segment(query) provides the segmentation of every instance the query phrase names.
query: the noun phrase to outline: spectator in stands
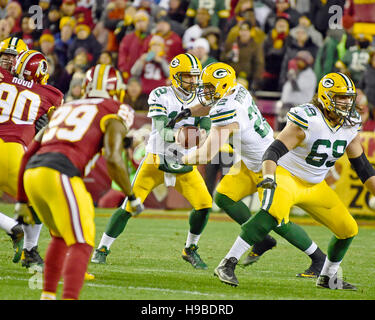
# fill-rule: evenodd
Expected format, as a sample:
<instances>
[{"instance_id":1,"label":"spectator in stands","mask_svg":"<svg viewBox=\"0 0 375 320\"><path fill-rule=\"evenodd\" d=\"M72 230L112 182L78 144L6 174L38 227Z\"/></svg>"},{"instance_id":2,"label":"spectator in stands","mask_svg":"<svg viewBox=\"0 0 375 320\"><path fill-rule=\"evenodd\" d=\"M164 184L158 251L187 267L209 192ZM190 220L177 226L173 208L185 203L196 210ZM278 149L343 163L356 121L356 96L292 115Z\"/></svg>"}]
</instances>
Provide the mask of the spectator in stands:
<instances>
[{"instance_id":1,"label":"spectator in stands","mask_svg":"<svg viewBox=\"0 0 375 320\"><path fill-rule=\"evenodd\" d=\"M124 103L129 104L134 110L139 111L148 111L148 95L143 93L142 90L142 85L141 81L137 78L135 77L131 77L133 78L130 78L127 84L126 94L125 96Z\"/></svg>"},{"instance_id":2,"label":"spectator in stands","mask_svg":"<svg viewBox=\"0 0 375 320\"><path fill-rule=\"evenodd\" d=\"M264 69L264 58L263 43L258 43L253 39L252 30L253 25L248 21L243 21L241 24L238 37L234 42L226 41L224 49L221 55L221 60L231 65L239 75L241 71L245 73L251 90L257 90L260 86Z\"/></svg>"},{"instance_id":3,"label":"spectator in stands","mask_svg":"<svg viewBox=\"0 0 375 320\"><path fill-rule=\"evenodd\" d=\"M72 77L67 71L64 66L60 65L56 54L46 55L46 59L48 63L48 74L49 72L48 84L52 85L58 89L65 95L69 89L70 83Z\"/></svg>"},{"instance_id":4,"label":"spectator in stands","mask_svg":"<svg viewBox=\"0 0 375 320\"><path fill-rule=\"evenodd\" d=\"M370 50L369 46L373 39L371 35L367 34L356 34L355 37L356 41L356 45L350 48L346 51L345 55L342 60L338 60L335 65L341 72L349 74L355 85L358 85L361 80L363 72L365 71L368 65L370 57Z\"/></svg>"},{"instance_id":5,"label":"spectator in stands","mask_svg":"<svg viewBox=\"0 0 375 320\"><path fill-rule=\"evenodd\" d=\"M37 44L37 40L40 36L39 32L34 32L35 28L36 29L30 15L28 14L24 14L21 19L21 31L14 34L17 38L21 39L25 42L29 49L34 49Z\"/></svg>"},{"instance_id":6,"label":"spectator in stands","mask_svg":"<svg viewBox=\"0 0 375 320\"><path fill-rule=\"evenodd\" d=\"M299 51L295 58L291 59L288 64L287 80L282 87L281 99L281 110L278 110L277 121L277 130L281 131L286 123L286 115L290 108L300 104L307 103L311 100L315 93L317 82L316 76L312 68L314 61L314 59L309 51Z\"/></svg>"},{"instance_id":7,"label":"spectator in stands","mask_svg":"<svg viewBox=\"0 0 375 320\"><path fill-rule=\"evenodd\" d=\"M76 72L71 79L69 89L65 96L65 102L69 102L71 101L80 99L82 95L82 84L85 77L85 74L81 72Z\"/></svg>"},{"instance_id":8,"label":"spectator in stands","mask_svg":"<svg viewBox=\"0 0 375 320\"><path fill-rule=\"evenodd\" d=\"M46 21L43 23L45 23L45 27L49 29L53 35L59 32L60 30L59 26L60 26L61 13L58 6L56 5L52 5L49 10L48 13Z\"/></svg>"},{"instance_id":9,"label":"spectator in stands","mask_svg":"<svg viewBox=\"0 0 375 320\"><path fill-rule=\"evenodd\" d=\"M181 23L175 20L172 20L172 19L169 15L167 10L164 9L160 10L155 18L157 22L162 16L167 18L168 16L171 27L171 31L172 30L181 38L182 38L186 30L185 26Z\"/></svg>"},{"instance_id":10,"label":"spectator in stands","mask_svg":"<svg viewBox=\"0 0 375 320\"><path fill-rule=\"evenodd\" d=\"M192 26L196 17L199 8L207 8L211 17L210 25L223 28L229 16L229 11L226 7L225 0L208 1L200 0L191 0L188 8L186 12L186 16L185 23L188 26Z\"/></svg>"},{"instance_id":11,"label":"spectator in stands","mask_svg":"<svg viewBox=\"0 0 375 320\"><path fill-rule=\"evenodd\" d=\"M7 20L3 18L1 19L0 20L0 41L1 41L9 37L10 37L10 30L11 32L10 26Z\"/></svg>"},{"instance_id":12,"label":"spectator in stands","mask_svg":"<svg viewBox=\"0 0 375 320\"><path fill-rule=\"evenodd\" d=\"M168 63L176 56L186 51L183 49L182 40L178 34L171 30L170 18L166 16L161 16L157 22L155 30L155 35L159 35L164 39L166 59ZM144 47L144 52L149 47L149 43L154 35L149 35L145 42Z\"/></svg>"},{"instance_id":13,"label":"spectator in stands","mask_svg":"<svg viewBox=\"0 0 375 320\"><path fill-rule=\"evenodd\" d=\"M204 38L198 38L194 43L191 52L194 55L198 58L202 65L202 69L208 65L212 63L217 61L217 60L209 55L210 52L210 48L208 40Z\"/></svg>"},{"instance_id":14,"label":"spectator in stands","mask_svg":"<svg viewBox=\"0 0 375 320\"><path fill-rule=\"evenodd\" d=\"M63 17L60 20L59 28L60 26L60 32L55 35L55 52L57 55L60 65L65 66L68 61L68 47L72 44L73 40L74 30L76 22L74 18L70 17Z\"/></svg>"},{"instance_id":15,"label":"spectator in stands","mask_svg":"<svg viewBox=\"0 0 375 320\"><path fill-rule=\"evenodd\" d=\"M301 15L299 18L297 27L294 28L290 30L290 32L291 36L295 37L296 35L295 34L297 31L298 26L301 26L305 28L313 43L318 47L322 47L323 43L323 37L321 33L315 29L315 26L311 23L310 16L308 13Z\"/></svg>"},{"instance_id":16,"label":"spectator in stands","mask_svg":"<svg viewBox=\"0 0 375 320\"><path fill-rule=\"evenodd\" d=\"M196 16L195 22L196 21L197 22L187 29L183 35L182 39L184 50L188 50L192 48L195 40L201 37L202 34L205 28L209 27L210 25L211 16L210 15L208 9L204 8L198 8Z\"/></svg>"},{"instance_id":17,"label":"spectator in stands","mask_svg":"<svg viewBox=\"0 0 375 320\"><path fill-rule=\"evenodd\" d=\"M7 14L7 9L6 9L8 2L8 0L0 0L0 19L2 19L6 18Z\"/></svg>"},{"instance_id":18,"label":"spectator in stands","mask_svg":"<svg viewBox=\"0 0 375 320\"><path fill-rule=\"evenodd\" d=\"M83 24L77 24L75 28L75 32L76 36L72 43L69 45L68 52L68 60L73 60L75 51L79 48L85 48L90 55L89 59L90 63L90 66L95 65L100 54L102 50L101 44L97 41L95 37L91 32L90 26Z\"/></svg>"},{"instance_id":19,"label":"spectator in stands","mask_svg":"<svg viewBox=\"0 0 375 320\"><path fill-rule=\"evenodd\" d=\"M113 60L111 52L104 50L100 55L97 63L100 64L113 65Z\"/></svg>"},{"instance_id":20,"label":"spectator in stands","mask_svg":"<svg viewBox=\"0 0 375 320\"><path fill-rule=\"evenodd\" d=\"M367 33L375 36L375 14L374 16L375 8L375 1L373 0L362 1L358 0L347 0L344 7L345 9L344 14L349 15L353 18L354 22L354 33Z\"/></svg>"},{"instance_id":21,"label":"spectator in stands","mask_svg":"<svg viewBox=\"0 0 375 320\"><path fill-rule=\"evenodd\" d=\"M134 17L134 22L135 30L124 37L121 41L119 46L118 59L118 69L122 72L124 80L126 84L131 75L130 71L135 62L144 52L144 43L146 38L148 34L149 24L149 16L147 12L143 10L138 10ZM129 45L131 42L131 46Z\"/></svg>"},{"instance_id":22,"label":"spectator in stands","mask_svg":"<svg viewBox=\"0 0 375 320\"><path fill-rule=\"evenodd\" d=\"M55 50L55 40L51 32L47 29L48 30L43 31L43 33L39 40L40 50L45 56L48 55L53 54L55 53L54 48Z\"/></svg>"},{"instance_id":23,"label":"spectator in stands","mask_svg":"<svg viewBox=\"0 0 375 320\"><path fill-rule=\"evenodd\" d=\"M299 26L297 27L295 35L290 42L287 47L283 60L281 67L279 81L279 88L281 89L283 85L287 79L288 65L289 61L295 57L298 51L304 50L309 51L312 56L315 57L317 53L319 48L313 43L305 27Z\"/></svg>"},{"instance_id":24,"label":"spectator in stands","mask_svg":"<svg viewBox=\"0 0 375 320\"><path fill-rule=\"evenodd\" d=\"M134 18L137 11L137 9L132 5L128 5L125 10L124 16L122 20L117 25L115 31L114 29L114 34L116 38L118 44L120 44L124 36L129 33L133 32L135 28L134 23Z\"/></svg>"},{"instance_id":25,"label":"spectator in stands","mask_svg":"<svg viewBox=\"0 0 375 320\"><path fill-rule=\"evenodd\" d=\"M108 31L107 40L107 44L105 49L109 51L114 52L118 51L118 47L119 45L117 41L116 37L114 33L117 26L123 20L125 16L126 4L126 0L117 0L109 3L108 4L104 13L102 17L103 18L104 26Z\"/></svg>"},{"instance_id":26,"label":"spectator in stands","mask_svg":"<svg viewBox=\"0 0 375 320\"><path fill-rule=\"evenodd\" d=\"M375 131L374 109L374 108L369 106L368 100L366 95L362 90L357 88L356 107L356 109L360 115L362 120L362 130L365 131Z\"/></svg>"},{"instance_id":27,"label":"spectator in stands","mask_svg":"<svg viewBox=\"0 0 375 320\"><path fill-rule=\"evenodd\" d=\"M61 15L62 17L66 16L71 17L73 16L75 11L77 7L76 4L76 0L63 0L61 5L60 8Z\"/></svg>"},{"instance_id":28,"label":"spectator in stands","mask_svg":"<svg viewBox=\"0 0 375 320\"><path fill-rule=\"evenodd\" d=\"M287 48L291 39L289 32L289 21L283 16L279 16L276 21L275 26L268 34L264 44L265 67L265 71L263 75L262 89L266 91L279 91L279 76L283 59Z\"/></svg>"},{"instance_id":29,"label":"spectator in stands","mask_svg":"<svg viewBox=\"0 0 375 320\"><path fill-rule=\"evenodd\" d=\"M83 47L78 47L74 54L74 58L68 62L68 63L65 68L69 75L72 77L77 73L81 74L86 72L89 68L91 65L89 61L89 55L87 50Z\"/></svg>"},{"instance_id":30,"label":"spectator in stands","mask_svg":"<svg viewBox=\"0 0 375 320\"><path fill-rule=\"evenodd\" d=\"M289 0L276 0L276 6L274 10L269 14L266 20L265 27L265 32L267 33L274 27L276 20L277 16L283 15L284 16L289 20L290 27L291 29L297 26L299 21L299 18L301 14L296 10L291 7L290 2Z\"/></svg>"},{"instance_id":31,"label":"spectator in stands","mask_svg":"<svg viewBox=\"0 0 375 320\"><path fill-rule=\"evenodd\" d=\"M217 60L219 60L221 52L221 46L220 48L221 42L221 30L217 27L211 27L213 26L206 28L202 33L202 37L207 39L209 43L210 47L210 50L209 55L211 56Z\"/></svg>"},{"instance_id":32,"label":"spectator in stands","mask_svg":"<svg viewBox=\"0 0 375 320\"><path fill-rule=\"evenodd\" d=\"M234 9L234 15L230 18L227 21L223 30L223 34L228 34L229 30L238 24L245 20L247 20L251 21L255 24L256 22L254 10L254 5L253 0L239 0L235 6Z\"/></svg>"},{"instance_id":33,"label":"spectator in stands","mask_svg":"<svg viewBox=\"0 0 375 320\"><path fill-rule=\"evenodd\" d=\"M162 37L157 35L153 35L149 43L149 47L148 51L141 55L139 59L136 61L131 70L131 75L141 78L142 88L142 92L147 95L154 89L161 86L165 86L167 84L167 80L169 76L169 63L167 60L165 49L165 43Z\"/></svg>"},{"instance_id":34,"label":"spectator in stands","mask_svg":"<svg viewBox=\"0 0 375 320\"><path fill-rule=\"evenodd\" d=\"M169 2L168 15L171 19L180 23L183 23L185 18L188 5L188 1L186 0L170 0Z\"/></svg>"},{"instance_id":35,"label":"spectator in stands","mask_svg":"<svg viewBox=\"0 0 375 320\"><path fill-rule=\"evenodd\" d=\"M362 76L361 80L358 87L362 89L368 100L369 106L372 112L375 110L375 51L371 51L370 54L369 62L365 71Z\"/></svg>"},{"instance_id":36,"label":"spectator in stands","mask_svg":"<svg viewBox=\"0 0 375 320\"><path fill-rule=\"evenodd\" d=\"M22 9L21 5L17 2L16 1L15 1L8 2L6 9L7 11L7 18L12 27L11 30L11 34L14 34L18 32L21 32L21 27Z\"/></svg>"}]
</instances>

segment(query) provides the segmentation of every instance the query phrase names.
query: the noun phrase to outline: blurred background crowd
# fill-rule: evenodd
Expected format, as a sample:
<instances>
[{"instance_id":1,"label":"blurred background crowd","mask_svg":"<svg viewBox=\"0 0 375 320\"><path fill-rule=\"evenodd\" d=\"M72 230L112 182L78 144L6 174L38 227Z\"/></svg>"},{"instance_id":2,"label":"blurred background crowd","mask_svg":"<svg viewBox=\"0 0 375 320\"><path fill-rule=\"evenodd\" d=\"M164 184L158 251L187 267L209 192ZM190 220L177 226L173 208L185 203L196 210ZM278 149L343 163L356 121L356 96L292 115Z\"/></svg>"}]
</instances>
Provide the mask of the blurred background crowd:
<instances>
[{"instance_id":1,"label":"blurred background crowd","mask_svg":"<svg viewBox=\"0 0 375 320\"><path fill-rule=\"evenodd\" d=\"M334 71L341 71L351 76L358 90L358 108L364 120L364 130L374 131L375 85L375 50L373 38L375 34L375 0L162 0L0 0L0 41L12 35L23 39L30 49L40 50L48 59L50 76L48 83L61 90L68 101L80 98L82 81L86 70L97 63L111 64L120 70L127 87L125 102L132 106L138 114L144 114L148 109L147 100L149 92L156 87L169 84L169 63L175 55L185 52L194 53L200 60L203 67L214 61L221 61L230 64L236 71L238 79L257 99L259 108L276 131L281 130L286 121L285 116L291 106L310 101L316 90L317 83L324 74ZM36 14L41 14L42 22L40 28L36 23Z\"/></svg>"}]
</instances>

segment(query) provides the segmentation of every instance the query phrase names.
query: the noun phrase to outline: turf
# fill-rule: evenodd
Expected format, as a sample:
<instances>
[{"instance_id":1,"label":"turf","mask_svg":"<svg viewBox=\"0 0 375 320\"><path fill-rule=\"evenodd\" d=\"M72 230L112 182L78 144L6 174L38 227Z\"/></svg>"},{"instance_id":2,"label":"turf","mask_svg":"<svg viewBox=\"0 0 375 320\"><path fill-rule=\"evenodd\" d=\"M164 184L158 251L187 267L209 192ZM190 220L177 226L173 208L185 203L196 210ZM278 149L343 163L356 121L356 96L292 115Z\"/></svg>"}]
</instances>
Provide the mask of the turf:
<instances>
[{"instance_id":1,"label":"turf","mask_svg":"<svg viewBox=\"0 0 375 320\"><path fill-rule=\"evenodd\" d=\"M236 272L240 285L236 288L225 285L213 276L213 271L232 245L240 230L238 225L226 218L225 214L216 214L212 215L199 243L199 254L209 266L208 270L196 270L181 258L181 252L185 242L188 228L188 212L153 212L147 211L139 217L130 220L125 231L113 244L106 265L89 264L88 271L96 276L95 280L85 282L80 298L84 300L371 300L375 299L375 257L373 253L373 245L375 228L361 225L359 233L353 242L342 264L344 278L358 287L357 292L320 289L316 288L314 279L299 279L294 276L308 267L310 263L309 258L277 235L272 233L278 242L277 247L267 253L255 264L246 268L237 267ZM0 235L0 300L34 300L40 298L41 274L35 274L12 262L12 250L10 238L3 231ZM315 242L325 251L331 235L330 230L318 225L304 225L305 229ZM98 243L113 210L97 210L96 219L96 239ZM39 249L43 258L50 238L47 228L43 227L39 243ZM12 215L13 205L0 205L0 211ZM297 223L311 222L300 218ZM61 285L59 285L58 299L61 293Z\"/></svg>"}]
</instances>

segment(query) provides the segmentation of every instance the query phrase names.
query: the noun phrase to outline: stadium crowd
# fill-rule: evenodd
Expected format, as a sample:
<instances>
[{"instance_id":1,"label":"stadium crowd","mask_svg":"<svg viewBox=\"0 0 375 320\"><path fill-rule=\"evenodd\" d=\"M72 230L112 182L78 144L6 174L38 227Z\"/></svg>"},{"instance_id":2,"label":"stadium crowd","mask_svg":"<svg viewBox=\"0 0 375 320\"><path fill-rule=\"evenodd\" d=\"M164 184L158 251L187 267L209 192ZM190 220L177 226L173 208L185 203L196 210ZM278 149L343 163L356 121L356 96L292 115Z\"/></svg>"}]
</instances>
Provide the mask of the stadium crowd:
<instances>
[{"instance_id":1,"label":"stadium crowd","mask_svg":"<svg viewBox=\"0 0 375 320\"><path fill-rule=\"evenodd\" d=\"M227 63L233 67L241 81L253 93L260 90L280 92L282 106L278 111L311 98L322 75L332 71L341 71L350 75L358 88L362 89L367 99L372 119L375 102L375 96L371 89L375 80L375 62L373 46L375 1L368 1L364 4L354 0L326 1L286 0L219 0L215 1L185 0L100 0L32 0L20 1L0 0L0 41L12 35L23 39L30 49L40 50L48 59L50 74L49 83L62 91L67 101L80 97L80 87L84 72L97 63L111 64L121 70L125 83L129 83L127 101L136 111L147 110L146 98L152 89L168 82L168 64L178 53L189 52L195 54L201 61L203 67L216 60ZM29 9L38 4L43 13L42 28L36 24L35 11Z\"/></svg>"}]
</instances>

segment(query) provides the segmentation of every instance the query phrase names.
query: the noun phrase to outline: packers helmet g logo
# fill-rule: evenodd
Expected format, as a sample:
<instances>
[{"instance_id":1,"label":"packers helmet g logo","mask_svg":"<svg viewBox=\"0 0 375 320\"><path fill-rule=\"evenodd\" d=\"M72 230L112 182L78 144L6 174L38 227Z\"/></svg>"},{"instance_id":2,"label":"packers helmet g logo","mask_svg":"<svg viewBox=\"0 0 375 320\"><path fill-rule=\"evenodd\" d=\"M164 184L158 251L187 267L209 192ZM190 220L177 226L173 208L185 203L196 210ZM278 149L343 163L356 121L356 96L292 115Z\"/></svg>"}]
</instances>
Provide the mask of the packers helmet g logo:
<instances>
[{"instance_id":1,"label":"packers helmet g logo","mask_svg":"<svg viewBox=\"0 0 375 320\"><path fill-rule=\"evenodd\" d=\"M228 75L228 71L224 69L218 69L214 71L212 75L216 78L219 79L223 78Z\"/></svg>"},{"instance_id":2,"label":"packers helmet g logo","mask_svg":"<svg viewBox=\"0 0 375 320\"><path fill-rule=\"evenodd\" d=\"M172 60L170 64L172 68L173 67L174 68L180 65L180 62L178 58L176 58Z\"/></svg>"},{"instance_id":3,"label":"packers helmet g logo","mask_svg":"<svg viewBox=\"0 0 375 320\"><path fill-rule=\"evenodd\" d=\"M333 87L334 83L334 80L333 80L329 78L325 79L324 79L322 83L322 86L326 88L330 88Z\"/></svg>"}]
</instances>

